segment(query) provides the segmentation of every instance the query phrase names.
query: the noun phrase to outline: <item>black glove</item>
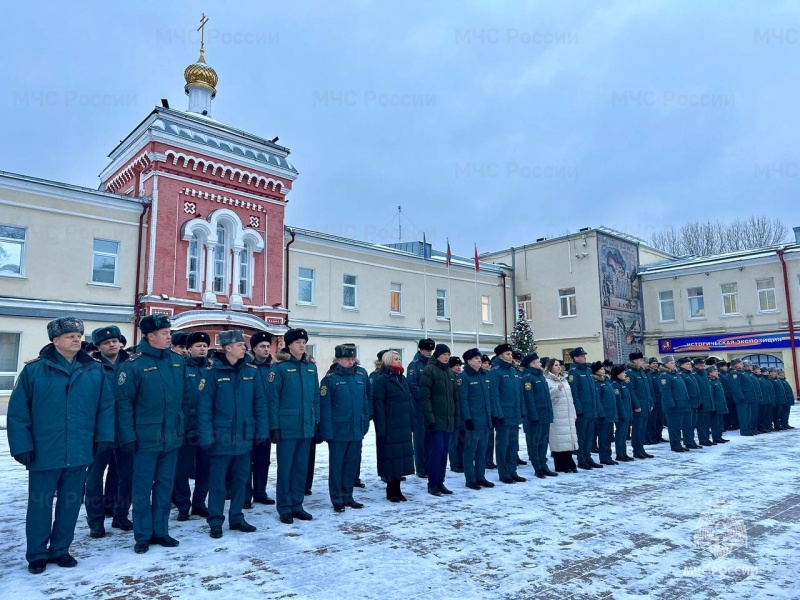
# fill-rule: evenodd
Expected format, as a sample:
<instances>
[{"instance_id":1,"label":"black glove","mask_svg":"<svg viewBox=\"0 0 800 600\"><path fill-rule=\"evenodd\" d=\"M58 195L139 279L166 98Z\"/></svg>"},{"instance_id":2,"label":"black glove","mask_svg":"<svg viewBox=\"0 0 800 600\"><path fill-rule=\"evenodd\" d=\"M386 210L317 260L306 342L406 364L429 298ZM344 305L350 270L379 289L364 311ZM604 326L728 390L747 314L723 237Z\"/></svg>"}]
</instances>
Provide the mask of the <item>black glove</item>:
<instances>
[{"instance_id":1,"label":"black glove","mask_svg":"<svg viewBox=\"0 0 800 600\"><path fill-rule=\"evenodd\" d=\"M496 417L492 416L492 422L495 426L504 424L504 418L502 417Z\"/></svg>"},{"instance_id":2,"label":"black glove","mask_svg":"<svg viewBox=\"0 0 800 600\"><path fill-rule=\"evenodd\" d=\"M34 451L26 451L28 452L23 452L13 456L14 459L25 467L29 467L32 462L34 461L35 457Z\"/></svg>"},{"instance_id":3,"label":"black glove","mask_svg":"<svg viewBox=\"0 0 800 600\"><path fill-rule=\"evenodd\" d=\"M257 446L264 446L268 444L270 440L269 441L269 437L256 437L254 441L256 447Z\"/></svg>"},{"instance_id":4,"label":"black glove","mask_svg":"<svg viewBox=\"0 0 800 600\"><path fill-rule=\"evenodd\" d=\"M114 442L98 442L94 444L94 455L96 456L103 453L113 449L114 445Z\"/></svg>"},{"instance_id":5,"label":"black glove","mask_svg":"<svg viewBox=\"0 0 800 600\"><path fill-rule=\"evenodd\" d=\"M270 430L269 436L270 442L274 444L278 444L281 440L281 433L279 429L272 429L274 430Z\"/></svg>"},{"instance_id":6,"label":"black glove","mask_svg":"<svg viewBox=\"0 0 800 600\"><path fill-rule=\"evenodd\" d=\"M324 441L325 441L322 436L320 428L318 421L316 424L315 422L314 436L313 440L315 444L320 444Z\"/></svg>"},{"instance_id":7,"label":"black glove","mask_svg":"<svg viewBox=\"0 0 800 600\"><path fill-rule=\"evenodd\" d=\"M134 453L136 448L136 442L128 442L130 443L123 444L120 449L124 452L130 453Z\"/></svg>"},{"instance_id":8,"label":"black glove","mask_svg":"<svg viewBox=\"0 0 800 600\"><path fill-rule=\"evenodd\" d=\"M427 423L426 422L425 428L428 430L434 430L436 426L436 422L434 420L433 422Z\"/></svg>"},{"instance_id":9,"label":"black glove","mask_svg":"<svg viewBox=\"0 0 800 600\"><path fill-rule=\"evenodd\" d=\"M473 431L475 430L475 425L473 420L471 419L466 419L465 418L464 423L466 430Z\"/></svg>"}]
</instances>

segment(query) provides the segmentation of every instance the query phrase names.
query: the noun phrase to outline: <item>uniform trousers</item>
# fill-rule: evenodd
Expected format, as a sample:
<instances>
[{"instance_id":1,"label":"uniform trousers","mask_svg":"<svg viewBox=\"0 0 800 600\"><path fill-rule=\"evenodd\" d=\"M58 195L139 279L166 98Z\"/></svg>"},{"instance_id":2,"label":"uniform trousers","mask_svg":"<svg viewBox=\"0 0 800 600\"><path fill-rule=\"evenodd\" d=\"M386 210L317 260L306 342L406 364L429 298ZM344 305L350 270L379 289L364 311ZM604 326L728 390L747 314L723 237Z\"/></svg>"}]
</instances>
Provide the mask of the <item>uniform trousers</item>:
<instances>
[{"instance_id":1,"label":"uniform trousers","mask_svg":"<svg viewBox=\"0 0 800 600\"><path fill-rule=\"evenodd\" d=\"M103 526L105 518L105 501L103 477L108 466L108 472L107 479L111 479L111 465L116 464L116 477L112 477L116 483L116 489L108 490L113 499L113 518L127 518L131 507L132 476L133 464L133 454L129 452L124 452L120 449L109 449L96 455L87 472L84 505L85 503L87 522L90 528Z\"/></svg>"},{"instance_id":2,"label":"uniform trousers","mask_svg":"<svg viewBox=\"0 0 800 600\"><path fill-rule=\"evenodd\" d=\"M88 465L59 469L28 471L28 501L26 519L26 537L27 543L26 558L29 563L39 559L54 559L69 553L83 497L83 489ZM57 492L55 519L53 519L53 500Z\"/></svg>"},{"instance_id":3,"label":"uniform trousers","mask_svg":"<svg viewBox=\"0 0 800 600\"><path fill-rule=\"evenodd\" d=\"M517 455L519 448L519 426L515 424L511 425L504 424L496 426L495 447L496 461L499 478L509 478L517 475Z\"/></svg>"},{"instance_id":4,"label":"uniform trousers","mask_svg":"<svg viewBox=\"0 0 800 600\"><path fill-rule=\"evenodd\" d=\"M465 479L467 483L474 483L485 479L486 459L486 449L488 442L489 428L477 428L474 430L467 430L465 433L463 460Z\"/></svg>"},{"instance_id":5,"label":"uniform trousers","mask_svg":"<svg viewBox=\"0 0 800 600\"><path fill-rule=\"evenodd\" d=\"M329 457L329 493L332 504L336 505L348 503L353 501L353 492L355 480L361 460L362 440L356 441L328 441Z\"/></svg>"},{"instance_id":6,"label":"uniform trousers","mask_svg":"<svg viewBox=\"0 0 800 600\"><path fill-rule=\"evenodd\" d=\"M582 415L577 417L576 422L576 431L578 439L578 465L588 464L591 459L591 451L594 435L594 427L595 419Z\"/></svg>"},{"instance_id":7,"label":"uniform trousers","mask_svg":"<svg viewBox=\"0 0 800 600\"><path fill-rule=\"evenodd\" d=\"M309 453L312 443L312 438L280 440L277 445L277 462L276 507L280 515L289 515L302 509L305 495L305 486L308 469Z\"/></svg>"},{"instance_id":8,"label":"uniform trousers","mask_svg":"<svg viewBox=\"0 0 800 600\"><path fill-rule=\"evenodd\" d=\"M134 453L133 462L133 481L132 494L134 537L136 542L148 542L153 537L167 537L169 530L168 525L177 459L179 450L175 449L168 452L150 452L142 451Z\"/></svg>"},{"instance_id":9,"label":"uniform trousers","mask_svg":"<svg viewBox=\"0 0 800 600\"><path fill-rule=\"evenodd\" d=\"M226 474L230 468L230 490L231 496L228 515L229 528L238 525L244 520L242 512L245 500L245 486L250 473L251 456L249 451L238 455L225 454L209 456L210 470L208 506L209 516L206 522L211 526L220 526L225 522L224 509L226 494Z\"/></svg>"}]
</instances>

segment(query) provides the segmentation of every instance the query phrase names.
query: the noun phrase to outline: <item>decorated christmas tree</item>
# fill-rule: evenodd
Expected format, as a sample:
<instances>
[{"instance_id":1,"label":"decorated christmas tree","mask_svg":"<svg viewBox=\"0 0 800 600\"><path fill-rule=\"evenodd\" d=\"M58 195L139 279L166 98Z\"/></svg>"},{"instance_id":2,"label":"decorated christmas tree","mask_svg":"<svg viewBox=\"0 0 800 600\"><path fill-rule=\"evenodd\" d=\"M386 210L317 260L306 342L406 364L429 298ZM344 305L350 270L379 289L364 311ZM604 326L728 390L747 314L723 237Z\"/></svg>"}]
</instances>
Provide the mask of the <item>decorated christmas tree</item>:
<instances>
[{"instance_id":1,"label":"decorated christmas tree","mask_svg":"<svg viewBox=\"0 0 800 600\"><path fill-rule=\"evenodd\" d=\"M513 349L520 352L525 355L536 351L536 344L534 338L533 333L526 317L524 307L519 307L517 319L515 326L511 334L511 340Z\"/></svg>"}]
</instances>

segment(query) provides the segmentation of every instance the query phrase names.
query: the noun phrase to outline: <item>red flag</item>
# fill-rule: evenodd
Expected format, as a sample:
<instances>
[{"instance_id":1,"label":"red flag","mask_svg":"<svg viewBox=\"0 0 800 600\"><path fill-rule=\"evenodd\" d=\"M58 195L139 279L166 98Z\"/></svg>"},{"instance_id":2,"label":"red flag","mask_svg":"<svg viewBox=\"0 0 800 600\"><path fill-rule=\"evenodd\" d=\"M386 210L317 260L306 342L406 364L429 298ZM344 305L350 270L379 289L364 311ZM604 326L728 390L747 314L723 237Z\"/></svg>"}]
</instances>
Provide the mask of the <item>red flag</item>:
<instances>
[{"instance_id":1,"label":"red flag","mask_svg":"<svg viewBox=\"0 0 800 600\"><path fill-rule=\"evenodd\" d=\"M449 267L451 264L451 258L452 256L450 247L449 242L449 237L447 240L446 266Z\"/></svg>"},{"instance_id":2,"label":"red flag","mask_svg":"<svg viewBox=\"0 0 800 600\"><path fill-rule=\"evenodd\" d=\"M481 271L480 270L479 261L479 257L476 244L474 246L474 266L476 273Z\"/></svg>"}]
</instances>

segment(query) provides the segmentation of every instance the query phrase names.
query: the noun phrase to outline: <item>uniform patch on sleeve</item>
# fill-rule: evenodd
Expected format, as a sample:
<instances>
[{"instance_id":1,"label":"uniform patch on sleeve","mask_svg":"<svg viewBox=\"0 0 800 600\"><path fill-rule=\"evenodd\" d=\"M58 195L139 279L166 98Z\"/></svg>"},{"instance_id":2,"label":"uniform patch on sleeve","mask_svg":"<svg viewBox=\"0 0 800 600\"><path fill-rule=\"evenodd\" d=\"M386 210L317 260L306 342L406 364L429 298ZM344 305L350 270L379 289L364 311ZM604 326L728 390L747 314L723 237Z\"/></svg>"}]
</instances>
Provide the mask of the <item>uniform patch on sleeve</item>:
<instances>
[{"instance_id":1,"label":"uniform patch on sleeve","mask_svg":"<svg viewBox=\"0 0 800 600\"><path fill-rule=\"evenodd\" d=\"M320 389L320 396L325 396L327 393L327 386L323 385Z\"/></svg>"},{"instance_id":2,"label":"uniform patch on sleeve","mask_svg":"<svg viewBox=\"0 0 800 600\"><path fill-rule=\"evenodd\" d=\"M568 382L570 382L570 383L574 381L574 376L570 374L568 377Z\"/></svg>"},{"instance_id":3,"label":"uniform patch on sleeve","mask_svg":"<svg viewBox=\"0 0 800 600\"><path fill-rule=\"evenodd\" d=\"M455 381L457 381L457 385L460 386L462 385L463 381L461 378L459 378Z\"/></svg>"},{"instance_id":4,"label":"uniform patch on sleeve","mask_svg":"<svg viewBox=\"0 0 800 600\"><path fill-rule=\"evenodd\" d=\"M205 385L205 379L201 379L201 380L198 387L198 391L202 391L204 389Z\"/></svg>"},{"instance_id":5,"label":"uniform patch on sleeve","mask_svg":"<svg viewBox=\"0 0 800 600\"><path fill-rule=\"evenodd\" d=\"M626 376L625 379L625 383L628 384L629 384L631 380L630 377Z\"/></svg>"},{"instance_id":6,"label":"uniform patch on sleeve","mask_svg":"<svg viewBox=\"0 0 800 600\"><path fill-rule=\"evenodd\" d=\"M415 370L413 369L409 369L408 374L408 376L410 376L414 374Z\"/></svg>"},{"instance_id":7,"label":"uniform patch on sleeve","mask_svg":"<svg viewBox=\"0 0 800 600\"><path fill-rule=\"evenodd\" d=\"M532 390L532 386L530 382L526 382L524 387L526 391L530 391Z\"/></svg>"},{"instance_id":8,"label":"uniform patch on sleeve","mask_svg":"<svg viewBox=\"0 0 800 600\"><path fill-rule=\"evenodd\" d=\"M123 371L119 373L118 381L118 385L122 385L125 383L127 374L125 374L127 373Z\"/></svg>"},{"instance_id":9,"label":"uniform patch on sleeve","mask_svg":"<svg viewBox=\"0 0 800 600\"><path fill-rule=\"evenodd\" d=\"M270 374L268 380L271 384L274 381L275 377L275 372L270 372Z\"/></svg>"}]
</instances>

